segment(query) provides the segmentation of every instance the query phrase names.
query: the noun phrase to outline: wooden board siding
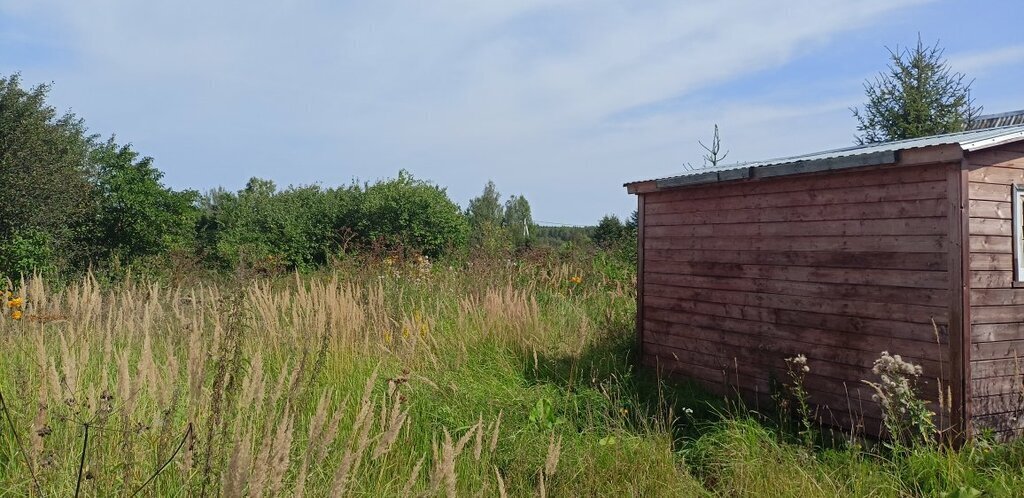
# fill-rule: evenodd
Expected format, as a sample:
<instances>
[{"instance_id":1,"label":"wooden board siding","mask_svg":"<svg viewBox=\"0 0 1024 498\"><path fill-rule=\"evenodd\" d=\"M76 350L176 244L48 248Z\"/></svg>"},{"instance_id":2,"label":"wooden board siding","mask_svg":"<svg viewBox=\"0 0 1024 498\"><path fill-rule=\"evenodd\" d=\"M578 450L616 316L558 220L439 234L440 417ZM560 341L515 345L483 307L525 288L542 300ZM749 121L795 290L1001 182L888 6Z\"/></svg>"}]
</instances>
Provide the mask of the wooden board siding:
<instances>
[{"instance_id":1,"label":"wooden board siding","mask_svg":"<svg viewBox=\"0 0 1024 498\"><path fill-rule=\"evenodd\" d=\"M970 371L970 308L969 297L971 282L968 272L970 261L967 245L969 241L969 216L967 208L969 203L969 189L968 172L960 152L960 162L950 164L947 168L949 217L949 233L951 244L949 252L950 316L950 343L949 350L950 378L948 385L948 396L951 426L954 430L946 436L953 442L960 444L971 436Z\"/></svg>"},{"instance_id":2,"label":"wooden board siding","mask_svg":"<svg viewBox=\"0 0 1024 498\"><path fill-rule=\"evenodd\" d=\"M716 392L739 392L755 403L768 402L772 383L786 378L785 357L806 354L811 371L806 384L823 419L843 428L855 424L874 434L881 425L879 410L863 380L875 380L870 367L883 350L900 355L923 366L927 383L925 393L937 401L939 385L964 381L950 363L951 329L959 340L960 321L950 328L951 311L962 297L951 274L967 264L988 270L1000 262L992 252L961 262L960 233L952 234L953 216L960 217L959 200L950 203L951 171L960 171L960 163L856 170L729 184L713 184L647 193L641 196L642 250L639 325L645 363L691 378ZM1000 237L1001 224L986 224L984 236ZM978 277L1000 279L999 274Z\"/></svg>"},{"instance_id":3,"label":"wooden board siding","mask_svg":"<svg viewBox=\"0 0 1024 498\"><path fill-rule=\"evenodd\" d=\"M644 247L645 243L645 235L647 230L645 219L645 194L638 194L637 223L637 276L636 289L643 289L645 285L644 277L645 273L645 264L646 260ZM642 358L645 354L644 345L644 329L643 324L645 319L644 312L645 307L644 300L644 292L637 291L637 309L636 330L637 350Z\"/></svg>"},{"instance_id":4,"label":"wooden board siding","mask_svg":"<svg viewBox=\"0 0 1024 498\"><path fill-rule=\"evenodd\" d=\"M1014 288L1012 225L1012 187L1014 183L1024 184L1024 145L1016 143L967 154L969 209L970 290L969 294L971 325L970 363L971 373L970 381L972 418L975 429L992 428L1004 437L1019 435L1024 428L1024 318L1024 288Z\"/></svg>"}]
</instances>

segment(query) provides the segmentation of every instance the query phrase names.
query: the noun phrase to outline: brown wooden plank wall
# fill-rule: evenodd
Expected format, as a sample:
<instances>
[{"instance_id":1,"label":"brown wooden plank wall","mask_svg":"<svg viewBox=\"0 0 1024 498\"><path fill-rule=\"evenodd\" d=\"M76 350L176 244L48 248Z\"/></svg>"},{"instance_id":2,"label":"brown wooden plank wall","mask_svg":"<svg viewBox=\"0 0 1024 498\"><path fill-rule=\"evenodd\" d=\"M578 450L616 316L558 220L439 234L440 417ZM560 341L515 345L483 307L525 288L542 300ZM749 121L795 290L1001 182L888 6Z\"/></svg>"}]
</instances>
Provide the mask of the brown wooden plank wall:
<instances>
[{"instance_id":1,"label":"brown wooden plank wall","mask_svg":"<svg viewBox=\"0 0 1024 498\"><path fill-rule=\"evenodd\" d=\"M948 321L951 299L949 269L951 239L948 214L949 165L880 168L675 189L644 194L642 337L645 362L695 379L713 390L731 392L737 389L751 399L766 400L772 379L785 379L785 357L806 354L811 371L806 384L825 421L842 426L862 421L867 432L878 432L881 413L861 379L877 380L870 371L873 362L884 349L922 365L928 380L927 393L937 400L938 379L950 379Z\"/></svg>"},{"instance_id":2,"label":"brown wooden plank wall","mask_svg":"<svg viewBox=\"0 0 1024 498\"><path fill-rule=\"evenodd\" d=\"M975 428L990 428L1005 436L1019 435L1024 426L1024 341L1024 288L1014 287L1012 224L1012 187L1014 183L1024 185L1024 144L1018 142L967 154L969 188L969 218L971 350L971 404Z\"/></svg>"}]
</instances>

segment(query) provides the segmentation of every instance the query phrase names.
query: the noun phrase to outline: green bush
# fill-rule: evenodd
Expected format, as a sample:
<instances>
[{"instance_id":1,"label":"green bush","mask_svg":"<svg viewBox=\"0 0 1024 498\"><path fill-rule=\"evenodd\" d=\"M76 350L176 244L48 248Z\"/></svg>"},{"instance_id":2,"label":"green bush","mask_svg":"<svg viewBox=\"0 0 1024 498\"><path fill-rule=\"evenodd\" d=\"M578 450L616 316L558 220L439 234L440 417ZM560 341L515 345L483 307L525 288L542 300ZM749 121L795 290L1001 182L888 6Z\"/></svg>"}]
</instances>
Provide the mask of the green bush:
<instances>
[{"instance_id":1,"label":"green bush","mask_svg":"<svg viewBox=\"0 0 1024 498\"><path fill-rule=\"evenodd\" d=\"M22 276L31 276L33 272L50 273L54 271L57 263L54 252L52 239L43 231L39 229L29 229L15 233L9 238L0 240L0 275L16 279Z\"/></svg>"},{"instance_id":2,"label":"green bush","mask_svg":"<svg viewBox=\"0 0 1024 498\"><path fill-rule=\"evenodd\" d=\"M446 250L465 246L469 231L469 225L459 206L449 199L445 190L428 182L415 179L404 169L397 178L379 182L366 188L359 210L356 232L364 242L383 245L388 250L399 249L418 252L433 257L443 254Z\"/></svg>"},{"instance_id":3,"label":"green bush","mask_svg":"<svg viewBox=\"0 0 1024 498\"><path fill-rule=\"evenodd\" d=\"M352 249L376 247L387 251L406 250L435 257L449 249L462 247L466 241L469 226L457 205L448 198L444 190L429 183L417 180L403 170L396 179L385 180L361 189L357 185L329 190L314 186L292 187L279 192L272 181L252 178L244 189L236 193L219 190L209 193L202 201L197 237L203 254L223 268L242 264L270 270L287 268L305 270L324 265L334 256Z\"/></svg>"},{"instance_id":4,"label":"green bush","mask_svg":"<svg viewBox=\"0 0 1024 498\"><path fill-rule=\"evenodd\" d=\"M221 190L211 192L203 201L203 213L199 226L199 240L209 257L227 267L240 264L271 265L278 263L293 269L308 269L326 263L346 240L351 228L361 193L356 187L325 189L316 186L294 187L278 192L272 181L252 178L244 189L235 194Z\"/></svg>"}]
</instances>

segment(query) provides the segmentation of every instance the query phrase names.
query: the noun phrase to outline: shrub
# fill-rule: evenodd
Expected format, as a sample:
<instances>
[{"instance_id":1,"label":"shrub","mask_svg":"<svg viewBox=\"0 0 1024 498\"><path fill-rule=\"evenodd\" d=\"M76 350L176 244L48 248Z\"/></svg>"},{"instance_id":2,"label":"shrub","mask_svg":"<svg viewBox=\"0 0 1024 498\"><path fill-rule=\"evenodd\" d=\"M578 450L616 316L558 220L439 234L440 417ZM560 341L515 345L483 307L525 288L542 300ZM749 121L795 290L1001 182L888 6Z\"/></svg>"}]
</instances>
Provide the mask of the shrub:
<instances>
[{"instance_id":1,"label":"shrub","mask_svg":"<svg viewBox=\"0 0 1024 498\"><path fill-rule=\"evenodd\" d=\"M363 241L382 244L385 248L411 250L433 257L440 256L447 249L465 246L469 231L468 222L456 204L448 198L445 189L415 178L403 169L396 179L382 181L366 188L360 205L356 231Z\"/></svg>"},{"instance_id":2,"label":"shrub","mask_svg":"<svg viewBox=\"0 0 1024 498\"><path fill-rule=\"evenodd\" d=\"M225 266L243 264L260 266L277 261L291 269L309 269L327 262L342 242L345 234L351 232L357 207L361 194L356 187L325 189L315 186L291 187L278 193L272 181L252 178L244 189L235 194L219 189L210 193L202 200L202 214L198 228L200 244L208 257Z\"/></svg>"},{"instance_id":3,"label":"shrub","mask_svg":"<svg viewBox=\"0 0 1024 498\"><path fill-rule=\"evenodd\" d=\"M16 279L22 276L30 276L33 272L48 273L53 272L57 266L51 237L45 232L39 229L27 229L14 234L8 239L0 241L0 274Z\"/></svg>"},{"instance_id":4,"label":"shrub","mask_svg":"<svg viewBox=\"0 0 1024 498\"><path fill-rule=\"evenodd\" d=\"M316 186L291 187L279 192L272 181L252 178L244 189L236 193L219 190L212 191L201 201L202 215L198 224L198 240L207 258L226 268L240 264L271 269L277 266L304 270L323 265L354 242L364 248L373 247L387 251L402 250L434 256L441 255L446 249L464 246L468 231L468 224L457 206L447 196L444 190L429 183L417 180L403 170L398 178L379 182L361 189L356 185L329 190Z\"/></svg>"}]
</instances>

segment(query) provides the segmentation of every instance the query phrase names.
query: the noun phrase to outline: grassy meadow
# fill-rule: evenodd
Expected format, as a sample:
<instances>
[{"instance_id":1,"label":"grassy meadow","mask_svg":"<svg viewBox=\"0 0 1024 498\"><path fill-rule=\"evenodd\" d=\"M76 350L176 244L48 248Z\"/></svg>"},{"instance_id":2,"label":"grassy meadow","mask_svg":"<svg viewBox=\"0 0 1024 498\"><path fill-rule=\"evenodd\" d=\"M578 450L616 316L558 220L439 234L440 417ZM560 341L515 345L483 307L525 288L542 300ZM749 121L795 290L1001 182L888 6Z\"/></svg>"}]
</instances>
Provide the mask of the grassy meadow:
<instances>
[{"instance_id":1,"label":"grassy meadow","mask_svg":"<svg viewBox=\"0 0 1024 498\"><path fill-rule=\"evenodd\" d=\"M0 496L977 496L1012 496L1024 488L1024 445L978 441L956 452L942 447L893 448L839 437L807 445L790 426L674 380L666 380L634 364L635 279L630 268L600 256L589 258L430 264L426 259L341 262L331 271L271 278L243 275L170 284L128 278L112 285L90 278L52 286L39 279L11 285L18 306L5 306L0 317L0 409Z\"/></svg>"}]
</instances>

